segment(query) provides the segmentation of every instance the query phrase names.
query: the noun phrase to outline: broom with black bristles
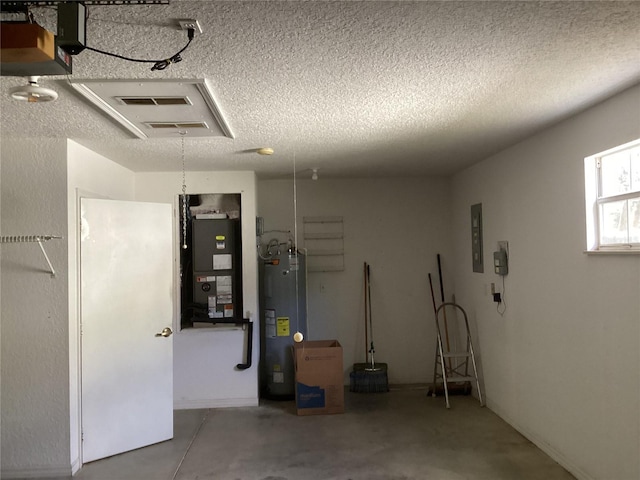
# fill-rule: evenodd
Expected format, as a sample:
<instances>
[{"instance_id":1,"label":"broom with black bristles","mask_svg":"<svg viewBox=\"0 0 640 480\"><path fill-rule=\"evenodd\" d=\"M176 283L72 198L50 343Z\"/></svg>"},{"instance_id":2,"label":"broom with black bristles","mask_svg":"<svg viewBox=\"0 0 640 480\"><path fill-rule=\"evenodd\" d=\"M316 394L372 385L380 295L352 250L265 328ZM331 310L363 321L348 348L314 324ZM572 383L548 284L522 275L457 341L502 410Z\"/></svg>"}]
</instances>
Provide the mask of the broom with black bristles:
<instances>
[{"instance_id":1,"label":"broom with black bristles","mask_svg":"<svg viewBox=\"0 0 640 480\"><path fill-rule=\"evenodd\" d=\"M376 363L374 358L375 350L373 336L373 327L371 309L370 270L369 266L365 261L364 265L365 291L365 350L368 340L370 340L370 344L368 352L369 356L369 361L365 363L357 363L353 365L353 370L350 375L350 392L367 393L389 392L388 384L387 363Z\"/></svg>"}]
</instances>

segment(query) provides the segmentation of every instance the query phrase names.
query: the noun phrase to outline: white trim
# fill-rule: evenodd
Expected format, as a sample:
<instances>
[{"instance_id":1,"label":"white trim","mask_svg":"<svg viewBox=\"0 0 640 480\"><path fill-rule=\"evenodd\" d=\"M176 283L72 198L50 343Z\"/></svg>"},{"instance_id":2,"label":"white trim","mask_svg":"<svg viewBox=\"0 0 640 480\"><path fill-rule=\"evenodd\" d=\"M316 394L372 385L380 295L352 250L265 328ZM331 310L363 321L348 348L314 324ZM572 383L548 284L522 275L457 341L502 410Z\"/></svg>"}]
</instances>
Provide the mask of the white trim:
<instances>
[{"instance_id":1,"label":"white trim","mask_svg":"<svg viewBox=\"0 0 640 480\"><path fill-rule=\"evenodd\" d=\"M70 85L83 96L93 104L118 122L137 137L141 139L149 138L142 131L115 109L112 107L90 89L86 84L75 81L69 81Z\"/></svg>"},{"instance_id":2,"label":"white trim","mask_svg":"<svg viewBox=\"0 0 640 480\"><path fill-rule=\"evenodd\" d=\"M585 186L585 199L586 229L587 251L594 251L598 248L600 235L598 218L597 205L597 184L598 176L595 156L584 158Z\"/></svg>"},{"instance_id":3,"label":"white trim","mask_svg":"<svg viewBox=\"0 0 640 480\"><path fill-rule=\"evenodd\" d=\"M600 244L600 225L601 219L600 206L608 203L639 198L640 193L635 191L603 197L599 197L601 188L601 176L598 165L602 157L640 146L640 138L584 158L585 192L586 241L586 248L585 253L592 254L640 254L640 244Z\"/></svg>"},{"instance_id":4,"label":"white trim","mask_svg":"<svg viewBox=\"0 0 640 480\"><path fill-rule=\"evenodd\" d=\"M72 474L76 473L83 467L83 447L82 432L83 428L82 421L82 335L81 294L82 290L81 285L81 255L80 242L81 234L80 230L81 214L81 203L83 198L100 199L108 199L110 197L77 187L75 189L75 209L73 223L73 228L74 240L76 244L76 257L75 261L76 279L76 290L77 294L75 303L76 315L75 336L73 340L77 346L77 359L76 383L77 389L76 393L77 407L77 431L70 431L71 435L76 435L78 448L77 452L71 452L72 456L78 454L72 464ZM75 392L70 392L71 396Z\"/></svg>"},{"instance_id":5,"label":"white trim","mask_svg":"<svg viewBox=\"0 0 640 480\"><path fill-rule=\"evenodd\" d=\"M200 92L203 98L213 114L213 115L217 121L220 128L224 133L226 137L233 139L235 138L234 134L226 120L221 110L218 105L217 99L215 98L211 84L206 78L202 82L195 82L195 86Z\"/></svg>"},{"instance_id":6,"label":"white trim","mask_svg":"<svg viewBox=\"0 0 640 480\"><path fill-rule=\"evenodd\" d=\"M80 462L80 458L78 458L72 462L71 467L72 476L79 472L82 466Z\"/></svg>"},{"instance_id":7,"label":"white trim","mask_svg":"<svg viewBox=\"0 0 640 480\"><path fill-rule=\"evenodd\" d=\"M640 191L632 191L626 193L597 198L596 203L600 205L608 203L618 202L626 200L630 200L640 198Z\"/></svg>"},{"instance_id":8,"label":"white trim","mask_svg":"<svg viewBox=\"0 0 640 480\"><path fill-rule=\"evenodd\" d=\"M640 255L640 249L629 249L625 250L618 248L608 249L603 248L596 250L584 250L583 253L589 255Z\"/></svg>"}]
</instances>

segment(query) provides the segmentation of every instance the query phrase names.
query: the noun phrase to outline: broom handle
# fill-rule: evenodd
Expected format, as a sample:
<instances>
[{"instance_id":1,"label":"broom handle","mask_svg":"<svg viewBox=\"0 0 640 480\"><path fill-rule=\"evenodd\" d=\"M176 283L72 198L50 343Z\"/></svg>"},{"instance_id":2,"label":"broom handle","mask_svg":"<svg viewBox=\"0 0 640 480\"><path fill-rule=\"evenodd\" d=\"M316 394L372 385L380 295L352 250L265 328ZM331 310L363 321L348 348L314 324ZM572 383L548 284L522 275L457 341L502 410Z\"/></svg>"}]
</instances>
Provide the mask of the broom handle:
<instances>
[{"instance_id":1,"label":"broom handle","mask_svg":"<svg viewBox=\"0 0 640 480\"><path fill-rule=\"evenodd\" d=\"M431 296L434 312L434 314L438 315L437 314L437 308L436 304L435 299L433 288L432 278L430 273L429 272L428 276L430 288Z\"/></svg>"},{"instance_id":2,"label":"broom handle","mask_svg":"<svg viewBox=\"0 0 640 480\"><path fill-rule=\"evenodd\" d=\"M433 306L434 310L435 320L437 325L438 333L439 334L440 329L439 325L438 316L438 310L436 304L435 295L434 295L432 278L430 272L428 275L429 282L432 301ZM448 359L449 366L450 368L450 359ZM440 345L440 342L437 344Z\"/></svg>"},{"instance_id":3,"label":"broom handle","mask_svg":"<svg viewBox=\"0 0 640 480\"><path fill-rule=\"evenodd\" d=\"M440 284L441 300L444 305L445 302L445 297L444 293L443 280L441 266L441 261L440 254L437 254L438 272L439 274ZM447 350L447 352L450 352L450 346L448 328L446 312L446 306L443 310L443 314L445 331L445 335ZM450 358L449 360L449 368L450 366Z\"/></svg>"},{"instance_id":4,"label":"broom handle","mask_svg":"<svg viewBox=\"0 0 640 480\"><path fill-rule=\"evenodd\" d=\"M365 315L365 345L364 343L365 349L365 364L368 357L368 299L368 291L367 264L368 263L364 262L364 293Z\"/></svg>"}]
</instances>

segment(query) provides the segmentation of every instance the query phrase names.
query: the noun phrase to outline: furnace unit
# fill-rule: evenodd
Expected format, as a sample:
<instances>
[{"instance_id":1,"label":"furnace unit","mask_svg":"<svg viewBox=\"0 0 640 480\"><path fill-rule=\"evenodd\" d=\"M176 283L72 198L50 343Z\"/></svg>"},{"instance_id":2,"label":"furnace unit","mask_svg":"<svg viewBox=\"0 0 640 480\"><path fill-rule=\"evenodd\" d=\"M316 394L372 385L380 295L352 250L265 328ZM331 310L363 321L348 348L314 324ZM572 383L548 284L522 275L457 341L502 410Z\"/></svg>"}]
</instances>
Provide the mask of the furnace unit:
<instances>
[{"instance_id":1,"label":"furnace unit","mask_svg":"<svg viewBox=\"0 0 640 480\"><path fill-rule=\"evenodd\" d=\"M216 323L231 323L235 319L242 318L242 264L240 242L239 219L201 219L195 218L192 222L192 301L194 306L193 321Z\"/></svg>"}]
</instances>

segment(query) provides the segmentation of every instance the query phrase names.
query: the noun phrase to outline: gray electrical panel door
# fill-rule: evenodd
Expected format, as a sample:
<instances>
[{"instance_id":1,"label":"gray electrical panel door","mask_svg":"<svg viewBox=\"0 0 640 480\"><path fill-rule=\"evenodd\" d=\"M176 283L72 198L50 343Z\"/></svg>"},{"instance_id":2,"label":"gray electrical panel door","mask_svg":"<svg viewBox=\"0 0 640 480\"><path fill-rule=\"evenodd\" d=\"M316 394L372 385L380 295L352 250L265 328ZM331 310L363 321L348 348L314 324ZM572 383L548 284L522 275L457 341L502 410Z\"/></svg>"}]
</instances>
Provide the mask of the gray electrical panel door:
<instances>
[{"instance_id":1,"label":"gray electrical panel door","mask_svg":"<svg viewBox=\"0 0 640 480\"><path fill-rule=\"evenodd\" d=\"M193 219L192 227L193 303L201 305L206 305L208 316L214 323L216 318L222 321L242 317L242 282L241 278L242 266L239 241L239 221L234 219Z\"/></svg>"}]
</instances>

